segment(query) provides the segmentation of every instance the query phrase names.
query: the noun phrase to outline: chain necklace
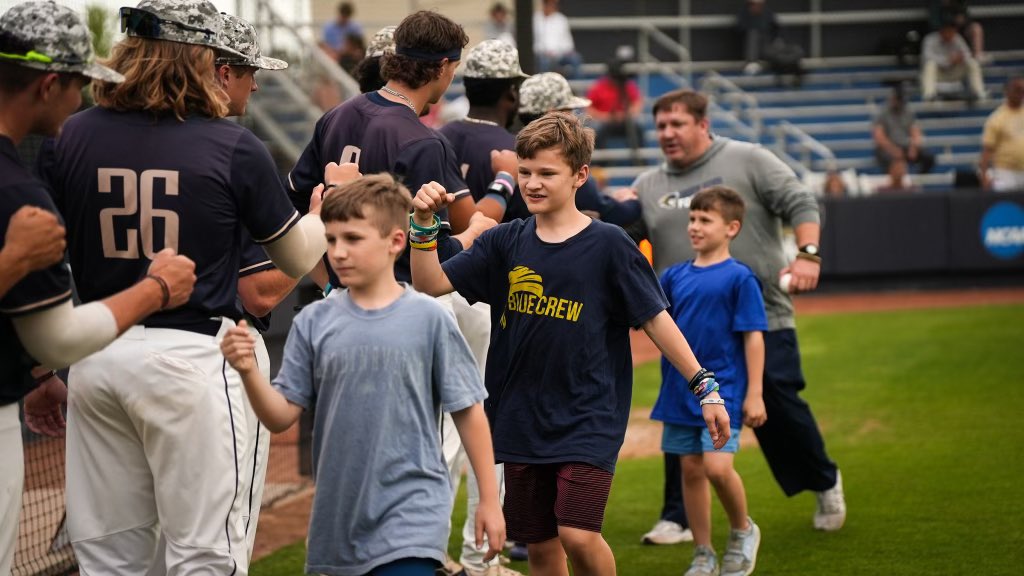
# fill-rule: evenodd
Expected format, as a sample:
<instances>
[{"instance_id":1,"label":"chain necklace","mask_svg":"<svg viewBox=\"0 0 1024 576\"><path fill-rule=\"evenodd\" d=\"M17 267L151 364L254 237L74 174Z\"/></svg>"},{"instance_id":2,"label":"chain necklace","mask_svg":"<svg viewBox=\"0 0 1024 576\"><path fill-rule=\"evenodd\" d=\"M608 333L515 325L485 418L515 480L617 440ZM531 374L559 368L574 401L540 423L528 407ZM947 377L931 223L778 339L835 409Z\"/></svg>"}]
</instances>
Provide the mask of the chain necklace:
<instances>
[{"instance_id":1,"label":"chain necklace","mask_svg":"<svg viewBox=\"0 0 1024 576\"><path fill-rule=\"evenodd\" d=\"M413 112L418 114L415 106L410 98L402 93L390 88L386 86L382 86L380 90L398 98L405 101L405 105L407 105Z\"/></svg>"},{"instance_id":2,"label":"chain necklace","mask_svg":"<svg viewBox=\"0 0 1024 576\"><path fill-rule=\"evenodd\" d=\"M461 120L465 122L499 127L500 127L498 123L493 121L486 120L468 117L466 117Z\"/></svg>"}]
</instances>

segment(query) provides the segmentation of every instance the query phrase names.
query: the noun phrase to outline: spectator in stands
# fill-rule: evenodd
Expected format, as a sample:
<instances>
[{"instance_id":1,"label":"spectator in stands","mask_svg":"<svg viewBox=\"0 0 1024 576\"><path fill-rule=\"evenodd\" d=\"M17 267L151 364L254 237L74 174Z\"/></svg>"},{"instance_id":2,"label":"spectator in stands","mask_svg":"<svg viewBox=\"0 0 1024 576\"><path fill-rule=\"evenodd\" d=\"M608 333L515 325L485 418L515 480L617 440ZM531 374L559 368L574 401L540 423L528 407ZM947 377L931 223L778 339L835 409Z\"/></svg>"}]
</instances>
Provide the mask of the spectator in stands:
<instances>
[{"instance_id":1,"label":"spectator in stands","mask_svg":"<svg viewBox=\"0 0 1024 576\"><path fill-rule=\"evenodd\" d=\"M824 196L831 198L841 198L847 196L847 190L846 185L840 173L834 170L830 170L826 175L825 181L823 187Z\"/></svg>"},{"instance_id":2,"label":"spectator in stands","mask_svg":"<svg viewBox=\"0 0 1024 576\"><path fill-rule=\"evenodd\" d=\"M1024 190L1024 106L1024 77L1018 76L1008 79L1005 88L1005 102L990 115L985 124L982 140L983 147L979 167L981 181L983 188L999 192L1006 191Z\"/></svg>"},{"instance_id":3,"label":"spectator in stands","mask_svg":"<svg viewBox=\"0 0 1024 576\"><path fill-rule=\"evenodd\" d=\"M363 33L360 25L352 19L354 12L353 5L349 2L343 2L338 5L336 20L330 22L324 26L322 35L321 48L326 52L336 61L340 61L341 56L345 50L347 37L354 35L362 37Z\"/></svg>"},{"instance_id":4,"label":"spectator in stands","mask_svg":"<svg viewBox=\"0 0 1024 576\"><path fill-rule=\"evenodd\" d=\"M365 41L362 35L347 35L344 46L338 57L338 63L347 73L352 74L357 66L366 56L366 46Z\"/></svg>"},{"instance_id":5,"label":"spectator in stands","mask_svg":"<svg viewBox=\"0 0 1024 576\"><path fill-rule=\"evenodd\" d=\"M970 44L973 55L979 62L986 62L987 58L984 52L984 35L982 26L977 22L970 19L966 0L931 0L929 7L929 23L933 31L941 28L943 22L949 21L953 22L958 31Z\"/></svg>"},{"instance_id":6,"label":"spectator in stands","mask_svg":"<svg viewBox=\"0 0 1024 576\"><path fill-rule=\"evenodd\" d=\"M907 161L903 158L894 158L889 162L888 171L889 179L876 189L876 193L908 192L912 192L920 190L910 181L907 172Z\"/></svg>"},{"instance_id":7,"label":"spectator in stands","mask_svg":"<svg viewBox=\"0 0 1024 576\"><path fill-rule=\"evenodd\" d=\"M929 173L933 167L935 160L934 155L922 147L923 134L912 111L907 108L903 91L900 86L895 86L889 98L888 106L874 119L873 136L876 147L875 155L881 169L887 172L893 159L905 160L907 164L917 164L920 173Z\"/></svg>"},{"instance_id":8,"label":"spectator in stands","mask_svg":"<svg viewBox=\"0 0 1024 576\"><path fill-rule=\"evenodd\" d=\"M969 90L968 99L971 101L984 100L986 96L981 69L964 40L957 33L954 21L946 20L938 31L928 34L923 41L921 58L922 64L921 82L922 96L926 101L933 100L937 97L938 82L968 82Z\"/></svg>"},{"instance_id":9,"label":"spectator in stands","mask_svg":"<svg viewBox=\"0 0 1024 576\"><path fill-rule=\"evenodd\" d=\"M625 45L619 47L614 58L608 64L608 72L594 83L586 96L591 102L588 112L596 123L596 149L607 149L610 138L622 138L632 150L637 151L643 144L642 128L637 120L641 111L642 99L636 82L627 75L624 68L626 63L634 58L632 46Z\"/></svg>"},{"instance_id":10,"label":"spectator in stands","mask_svg":"<svg viewBox=\"0 0 1024 576\"><path fill-rule=\"evenodd\" d=\"M537 62L538 72L557 71L567 78L573 79L579 77L580 69L582 62L581 56L575 50L574 43L567 19L564 14L558 11L559 0L542 0L541 10L534 13L533 27L534 37L534 50Z\"/></svg>"},{"instance_id":11,"label":"spectator in stands","mask_svg":"<svg viewBox=\"0 0 1024 576\"><path fill-rule=\"evenodd\" d=\"M762 61L767 63L772 71L779 75L793 75L795 84L800 86L804 72L801 63L803 51L799 46L785 42L780 33L780 28L775 14L766 8L764 0L748 0L744 8L737 17L737 27L740 33L743 50L743 57L747 63L743 71L748 74L758 74L762 68Z\"/></svg>"},{"instance_id":12,"label":"spectator in stands","mask_svg":"<svg viewBox=\"0 0 1024 576\"><path fill-rule=\"evenodd\" d=\"M508 18L509 14L506 6L500 2L493 4L489 12L489 19L484 26L484 34L486 39L494 39L501 40L514 47L516 46L516 42L513 27Z\"/></svg>"}]
</instances>

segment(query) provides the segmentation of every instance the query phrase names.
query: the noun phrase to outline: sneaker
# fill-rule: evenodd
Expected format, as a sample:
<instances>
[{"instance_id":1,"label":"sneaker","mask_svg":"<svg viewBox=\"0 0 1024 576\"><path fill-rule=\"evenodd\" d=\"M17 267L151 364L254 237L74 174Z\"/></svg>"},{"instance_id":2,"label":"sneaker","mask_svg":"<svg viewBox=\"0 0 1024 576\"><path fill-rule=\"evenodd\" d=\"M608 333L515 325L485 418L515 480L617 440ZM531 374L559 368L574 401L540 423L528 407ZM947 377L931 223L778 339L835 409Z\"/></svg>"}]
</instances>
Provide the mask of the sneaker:
<instances>
[{"instance_id":1,"label":"sneaker","mask_svg":"<svg viewBox=\"0 0 1024 576\"><path fill-rule=\"evenodd\" d=\"M446 556L445 560L442 566L436 569L435 574L437 576L457 576L463 572L463 567L458 563Z\"/></svg>"},{"instance_id":2,"label":"sneaker","mask_svg":"<svg viewBox=\"0 0 1024 576\"><path fill-rule=\"evenodd\" d=\"M649 532L643 535L642 540L642 544L655 545L668 545L694 541L690 528L684 528L678 523L667 520L659 520Z\"/></svg>"},{"instance_id":3,"label":"sneaker","mask_svg":"<svg viewBox=\"0 0 1024 576\"><path fill-rule=\"evenodd\" d=\"M817 509L814 515L813 522L815 529L826 531L838 531L844 524L846 517L846 507L841 474L837 469L837 479L835 485L830 489L816 493L817 501Z\"/></svg>"},{"instance_id":4,"label":"sneaker","mask_svg":"<svg viewBox=\"0 0 1024 576\"><path fill-rule=\"evenodd\" d=\"M528 548L524 543L515 542L512 546L509 552L509 558L514 561L528 561Z\"/></svg>"},{"instance_id":5,"label":"sneaker","mask_svg":"<svg viewBox=\"0 0 1024 576\"><path fill-rule=\"evenodd\" d=\"M755 567L757 554L761 537L759 527L748 517L749 526L748 530L731 530L728 544L722 560L722 576L747 576L752 573Z\"/></svg>"},{"instance_id":6,"label":"sneaker","mask_svg":"<svg viewBox=\"0 0 1024 576\"><path fill-rule=\"evenodd\" d=\"M485 570L476 570L466 567L454 576L525 576L519 572L501 565L488 566Z\"/></svg>"},{"instance_id":7,"label":"sneaker","mask_svg":"<svg viewBox=\"0 0 1024 576\"><path fill-rule=\"evenodd\" d=\"M695 547L694 557L689 569L685 572L684 576L719 576L720 572L715 553L711 548L699 545Z\"/></svg>"}]
</instances>

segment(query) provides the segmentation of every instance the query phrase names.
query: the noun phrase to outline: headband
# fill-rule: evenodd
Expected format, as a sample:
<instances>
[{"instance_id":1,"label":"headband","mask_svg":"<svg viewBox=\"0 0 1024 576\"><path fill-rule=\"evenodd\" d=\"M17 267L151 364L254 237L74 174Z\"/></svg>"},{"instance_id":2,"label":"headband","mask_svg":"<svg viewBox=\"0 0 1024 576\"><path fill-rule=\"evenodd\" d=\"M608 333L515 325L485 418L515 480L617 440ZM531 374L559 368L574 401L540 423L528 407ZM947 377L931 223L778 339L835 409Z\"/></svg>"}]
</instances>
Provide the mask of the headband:
<instances>
[{"instance_id":1,"label":"headband","mask_svg":"<svg viewBox=\"0 0 1024 576\"><path fill-rule=\"evenodd\" d=\"M396 46L395 53L415 60L432 61L440 61L446 59L453 61L457 61L461 59L461 48L456 48L446 52L428 52L406 47Z\"/></svg>"}]
</instances>

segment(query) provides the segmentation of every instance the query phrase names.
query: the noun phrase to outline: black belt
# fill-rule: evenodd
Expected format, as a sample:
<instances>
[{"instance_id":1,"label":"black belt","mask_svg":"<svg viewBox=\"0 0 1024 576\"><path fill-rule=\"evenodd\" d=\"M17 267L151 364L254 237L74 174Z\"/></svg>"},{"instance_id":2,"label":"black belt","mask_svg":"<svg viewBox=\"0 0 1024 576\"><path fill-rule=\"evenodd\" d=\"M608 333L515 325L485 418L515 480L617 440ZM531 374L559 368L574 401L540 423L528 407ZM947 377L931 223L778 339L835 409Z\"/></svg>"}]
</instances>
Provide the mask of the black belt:
<instances>
[{"instance_id":1,"label":"black belt","mask_svg":"<svg viewBox=\"0 0 1024 576\"><path fill-rule=\"evenodd\" d=\"M143 325L148 328L176 329L188 331L214 337L220 332L222 322L221 318L197 320L180 320L176 321L170 318L156 318L145 321Z\"/></svg>"}]
</instances>

